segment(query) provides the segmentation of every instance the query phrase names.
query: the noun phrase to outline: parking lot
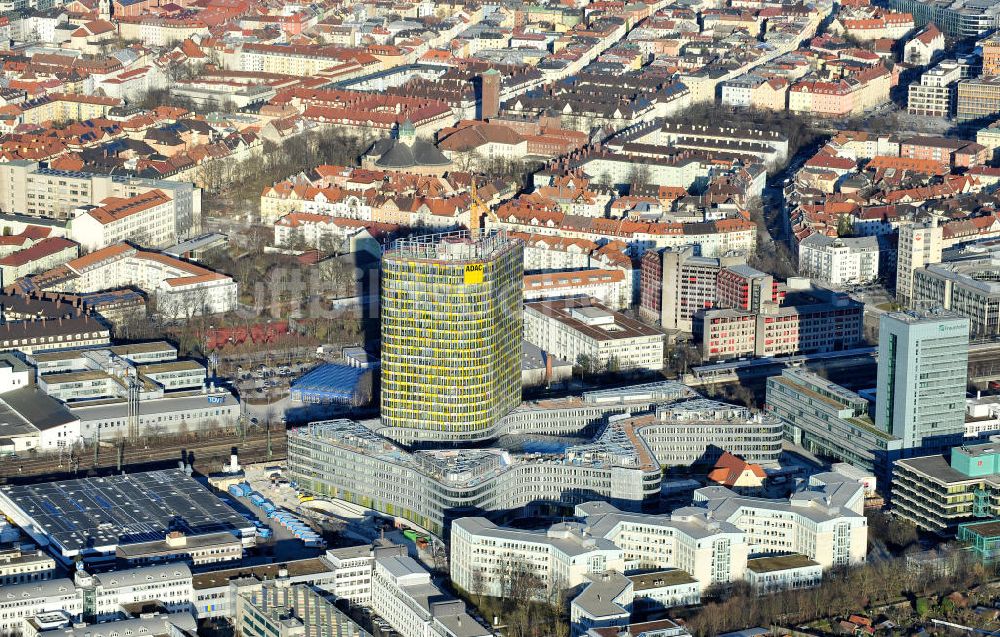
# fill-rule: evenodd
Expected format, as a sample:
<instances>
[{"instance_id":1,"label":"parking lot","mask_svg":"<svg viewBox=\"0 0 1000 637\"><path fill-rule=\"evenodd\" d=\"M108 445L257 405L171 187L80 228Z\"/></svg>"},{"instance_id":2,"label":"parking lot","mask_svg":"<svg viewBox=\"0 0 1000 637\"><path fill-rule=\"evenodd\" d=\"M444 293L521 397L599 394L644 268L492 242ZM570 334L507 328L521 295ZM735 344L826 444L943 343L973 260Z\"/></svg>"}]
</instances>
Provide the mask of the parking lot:
<instances>
[{"instance_id":1,"label":"parking lot","mask_svg":"<svg viewBox=\"0 0 1000 637\"><path fill-rule=\"evenodd\" d=\"M301 539L295 537L291 530L274 519L268 518L266 511L252 502L250 496L237 497L228 491L225 498L236 503L238 509L242 509L255 517L257 521L271 530L272 535L270 539L259 544L263 554L272 556L276 560L292 560L312 557L322 553L323 548L307 547ZM269 477L273 471L268 471L262 466L244 468L247 483L257 492L273 503L276 507L297 515L302 520L317 530L323 530L308 517L298 515L299 503L295 491L285 482L271 481ZM274 468L282 469L278 464Z\"/></svg>"},{"instance_id":2,"label":"parking lot","mask_svg":"<svg viewBox=\"0 0 1000 637\"><path fill-rule=\"evenodd\" d=\"M439 554L435 564L435 552L444 549L436 540L425 548L421 548L403 535L403 529L395 528L391 517L374 514L359 507L336 501L324 501L323 510L301 506L296 490L282 477L272 481L271 475L284 472L285 467L281 462L244 468L246 480L252 488L277 506L293 513L316 529L322 531L330 546L352 546L362 543L368 543L383 537L387 540L407 547L409 555L429 569L442 568L442 559ZM290 536L285 528L277 524L271 524L276 541L281 537ZM251 504L245 497L240 501L268 522L266 515Z\"/></svg>"},{"instance_id":3,"label":"parking lot","mask_svg":"<svg viewBox=\"0 0 1000 637\"><path fill-rule=\"evenodd\" d=\"M237 367L236 372L235 383L241 395L249 399L266 399L269 395L287 395L289 386L292 381L314 365L314 363L293 363L289 365L271 366L259 365L249 369Z\"/></svg>"}]
</instances>

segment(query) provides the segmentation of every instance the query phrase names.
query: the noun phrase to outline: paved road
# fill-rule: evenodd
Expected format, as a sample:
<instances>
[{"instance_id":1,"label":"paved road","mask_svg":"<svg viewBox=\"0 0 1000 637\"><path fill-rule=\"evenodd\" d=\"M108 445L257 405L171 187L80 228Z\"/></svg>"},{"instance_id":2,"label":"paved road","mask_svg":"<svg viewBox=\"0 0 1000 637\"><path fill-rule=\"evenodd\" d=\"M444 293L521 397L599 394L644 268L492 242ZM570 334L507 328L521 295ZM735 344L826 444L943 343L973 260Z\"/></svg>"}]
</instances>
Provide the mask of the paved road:
<instances>
[{"instance_id":1,"label":"paved road","mask_svg":"<svg viewBox=\"0 0 1000 637\"><path fill-rule=\"evenodd\" d=\"M705 374L723 371L730 369L737 370L743 370L781 365L795 364L838 359L853 359L865 356L873 356L877 351L877 347L864 347L841 351L818 353L776 358L767 358L709 364L692 368L692 372L696 374Z\"/></svg>"}]
</instances>

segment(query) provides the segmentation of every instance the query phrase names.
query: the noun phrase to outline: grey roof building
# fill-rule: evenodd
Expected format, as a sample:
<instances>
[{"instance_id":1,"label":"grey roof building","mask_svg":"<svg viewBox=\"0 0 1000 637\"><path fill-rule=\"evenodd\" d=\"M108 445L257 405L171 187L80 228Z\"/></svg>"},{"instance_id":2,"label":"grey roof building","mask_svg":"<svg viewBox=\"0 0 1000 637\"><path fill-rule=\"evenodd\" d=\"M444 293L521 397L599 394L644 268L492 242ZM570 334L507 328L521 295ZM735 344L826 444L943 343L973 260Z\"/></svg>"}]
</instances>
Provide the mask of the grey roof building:
<instances>
[{"instance_id":1,"label":"grey roof building","mask_svg":"<svg viewBox=\"0 0 1000 637\"><path fill-rule=\"evenodd\" d=\"M113 560L118 544L162 539L170 530L180 530L191 536L222 531L234 532L252 542L255 535L254 526L180 469L27 485L8 485L0 488L0 510L40 544L52 546L53 555L68 565L77 555L90 560Z\"/></svg>"},{"instance_id":2,"label":"grey roof building","mask_svg":"<svg viewBox=\"0 0 1000 637\"><path fill-rule=\"evenodd\" d=\"M914 271L913 284L913 302L930 303L952 311L968 318L970 322L970 333L974 336L988 336L1000 333L1000 257L989 256L981 258L967 259L929 265Z\"/></svg>"},{"instance_id":3,"label":"grey roof building","mask_svg":"<svg viewBox=\"0 0 1000 637\"><path fill-rule=\"evenodd\" d=\"M396 135L378 140L365 154L365 163L371 163L374 167L389 170L404 170L418 168L426 168L442 172L451 165L451 161L432 143L416 136L413 124L408 119L399 128Z\"/></svg>"}]
</instances>

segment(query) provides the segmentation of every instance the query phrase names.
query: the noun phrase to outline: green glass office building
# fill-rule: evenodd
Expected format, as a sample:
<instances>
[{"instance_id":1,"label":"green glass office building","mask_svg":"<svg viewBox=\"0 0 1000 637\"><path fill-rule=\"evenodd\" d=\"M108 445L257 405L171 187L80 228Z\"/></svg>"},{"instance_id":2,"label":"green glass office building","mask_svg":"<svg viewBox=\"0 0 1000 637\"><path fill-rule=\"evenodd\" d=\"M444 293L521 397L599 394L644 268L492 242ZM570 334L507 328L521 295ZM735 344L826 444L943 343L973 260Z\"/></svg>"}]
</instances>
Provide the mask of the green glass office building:
<instances>
[{"instance_id":1,"label":"green glass office building","mask_svg":"<svg viewBox=\"0 0 1000 637\"><path fill-rule=\"evenodd\" d=\"M879 334L879 351L875 421L878 428L902 440L902 449L947 447L959 441L964 434L969 334L969 319L954 313L938 310L929 312L888 313L881 318Z\"/></svg>"}]
</instances>

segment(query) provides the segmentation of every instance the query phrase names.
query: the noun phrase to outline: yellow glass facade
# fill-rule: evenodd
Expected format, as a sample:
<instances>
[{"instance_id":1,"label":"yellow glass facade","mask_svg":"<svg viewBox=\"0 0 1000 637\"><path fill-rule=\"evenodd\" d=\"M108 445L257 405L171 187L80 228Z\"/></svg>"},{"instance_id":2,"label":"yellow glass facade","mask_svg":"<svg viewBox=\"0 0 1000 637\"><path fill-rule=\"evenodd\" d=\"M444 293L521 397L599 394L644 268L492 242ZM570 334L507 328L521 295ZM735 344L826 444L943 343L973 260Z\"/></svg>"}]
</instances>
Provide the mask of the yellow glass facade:
<instances>
[{"instance_id":1,"label":"yellow glass facade","mask_svg":"<svg viewBox=\"0 0 1000 637\"><path fill-rule=\"evenodd\" d=\"M384 253L382 267L381 330L382 346L381 417L391 436L402 442L478 440L492 436L496 422L520 403L523 277L523 245L500 231L476 232L463 231L395 241Z\"/></svg>"}]
</instances>

